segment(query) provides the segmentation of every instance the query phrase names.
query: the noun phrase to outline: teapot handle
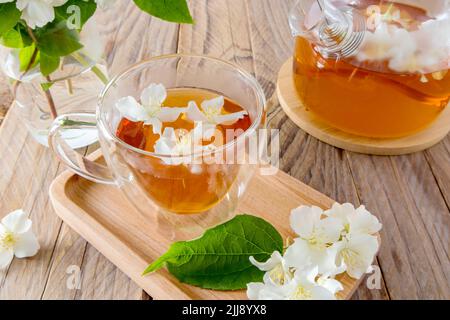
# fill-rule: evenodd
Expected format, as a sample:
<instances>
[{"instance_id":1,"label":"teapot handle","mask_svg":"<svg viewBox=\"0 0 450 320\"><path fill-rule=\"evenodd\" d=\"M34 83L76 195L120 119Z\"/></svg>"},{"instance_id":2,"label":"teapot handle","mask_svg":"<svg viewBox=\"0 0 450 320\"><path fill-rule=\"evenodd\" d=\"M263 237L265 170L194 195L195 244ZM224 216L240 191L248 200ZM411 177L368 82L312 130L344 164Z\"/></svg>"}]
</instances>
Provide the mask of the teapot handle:
<instances>
[{"instance_id":1,"label":"teapot handle","mask_svg":"<svg viewBox=\"0 0 450 320\"><path fill-rule=\"evenodd\" d=\"M72 170L79 175L94 182L111 185L115 184L111 170L107 166L99 164L88 159L77 152L72 148L68 144L61 134L65 130L76 129L89 130L93 130L97 131L95 114L85 113L72 113L74 114L62 115L55 119L50 129L48 141L50 149L58 158L62 162L68 166Z\"/></svg>"}]
</instances>

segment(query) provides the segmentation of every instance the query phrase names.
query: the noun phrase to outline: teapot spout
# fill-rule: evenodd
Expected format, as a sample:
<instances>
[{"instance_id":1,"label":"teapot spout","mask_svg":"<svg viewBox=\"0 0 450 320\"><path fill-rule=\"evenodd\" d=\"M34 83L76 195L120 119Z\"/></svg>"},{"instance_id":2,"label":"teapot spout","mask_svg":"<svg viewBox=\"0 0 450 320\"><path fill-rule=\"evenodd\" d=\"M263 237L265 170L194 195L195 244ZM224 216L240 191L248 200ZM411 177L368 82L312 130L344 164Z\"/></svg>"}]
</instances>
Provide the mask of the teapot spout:
<instances>
[{"instance_id":1,"label":"teapot spout","mask_svg":"<svg viewBox=\"0 0 450 320\"><path fill-rule=\"evenodd\" d=\"M290 12L289 17L289 22L292 34L295 38L299 36L308 40L318 48L320 52L324 57L339 58L351 55L357 50L363 39L366 27L365 22L365 18L341 1L323 0L298 0Z\"/></svg>"},{"instance_id":2,"label":"teapot spout","mask_svg":"<svg viewBox=\"0 0 450 320\"><path fill-rule=\"evenodd\" d=\"M314 34L314 29L320 25L324 17L319 5L315 0L298 0L294 6L291 10L289 14L289 23L291 30L291 32L294 37L301 36L307 38L311 38Z\"/></svg>"}]
</instances>

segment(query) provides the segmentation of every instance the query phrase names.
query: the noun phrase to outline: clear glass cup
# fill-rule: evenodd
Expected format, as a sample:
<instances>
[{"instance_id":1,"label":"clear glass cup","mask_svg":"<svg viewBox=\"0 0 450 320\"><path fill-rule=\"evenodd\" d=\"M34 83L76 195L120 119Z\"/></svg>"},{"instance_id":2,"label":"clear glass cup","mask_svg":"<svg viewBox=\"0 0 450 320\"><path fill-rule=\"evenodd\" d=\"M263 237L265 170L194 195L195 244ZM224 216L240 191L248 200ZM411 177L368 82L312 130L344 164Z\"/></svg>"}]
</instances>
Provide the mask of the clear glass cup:
<instances>
[{"instance_id":1,"label":"clear glass cup","mask_svg":"<svg viewBox=\"0 0 450 320\"><path fill-rule=\"evenodd\" d=\"M95 182L115 185L123 191L129 200L147 219L151 219L160 226L160 230L173 233L176 239L184 239L201 234L206 228L228 220L234 215L238 203L245 193L249 181L258 165L257 161L252 161L248 155L250 142L264 125L265 119L264 107L266 102L263 91L255 79L249 74L235 65L210 57L177 54L152 58L131 67L113 79L106 87L100 97L96 114L74 114L62 115L54 122L49 139L50 147L57 156L73 170L80 175ZM211 91L235 101L249 113L252 125L246 132L231 142L206 153L185 155L196 161L180 164L175 160L180 157L156 154L130 146L116 136L116 131L122 118L114 105L121 97L132 96L138 99L144 88L148 87L151 83L162 83L167 89L192 88ZM82 157L71 149L60 136L67 129L90 129L98 132L103 155L106 161L107 166L92 162Z\"/></svg>"}]
</instances>

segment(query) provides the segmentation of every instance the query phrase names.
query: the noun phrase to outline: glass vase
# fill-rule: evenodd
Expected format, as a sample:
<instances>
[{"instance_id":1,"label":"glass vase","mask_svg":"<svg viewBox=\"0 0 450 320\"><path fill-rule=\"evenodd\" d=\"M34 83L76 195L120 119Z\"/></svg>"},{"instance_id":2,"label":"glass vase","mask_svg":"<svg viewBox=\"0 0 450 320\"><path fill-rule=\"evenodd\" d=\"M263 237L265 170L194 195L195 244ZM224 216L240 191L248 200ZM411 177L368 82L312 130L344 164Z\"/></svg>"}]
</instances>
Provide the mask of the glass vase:
<instances>
[{"instance_id":1,"label":"glass vase","mask_svg":"<svg viewBox=\"0 0 450 320\"><path fill-rule=\"evenodd\" d=\"M13 94L15 103L19 109L24 125L35 140L48 148L48 132L53 121L58 115L76 112L92 112L96 110L97 98L107 80L105 63L103 58L104 43L93 17L84 26L80 34L80 41L84 47L80 50L62 58L58 69L49 76L44 76L40 71L39 64L24 72L20 70L19 49L1 47L0 52L1 69L10 80L11 90ZM91 130L69 129L64 132L64 138L69 145L75 149L87 146L97 141L97 134Z\"/></svg>"}]
</instances>

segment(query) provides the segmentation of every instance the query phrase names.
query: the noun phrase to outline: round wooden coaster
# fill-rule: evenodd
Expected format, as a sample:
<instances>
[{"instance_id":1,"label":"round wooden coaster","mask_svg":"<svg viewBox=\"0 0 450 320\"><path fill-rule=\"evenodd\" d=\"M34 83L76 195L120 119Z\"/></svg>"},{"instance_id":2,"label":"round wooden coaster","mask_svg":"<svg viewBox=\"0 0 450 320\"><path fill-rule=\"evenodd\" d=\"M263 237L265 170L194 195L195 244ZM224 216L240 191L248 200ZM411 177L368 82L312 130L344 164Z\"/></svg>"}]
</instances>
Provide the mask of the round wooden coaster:
<instances>
[{"instance_id":1,"label":"round wooden coaster","mask_svg":"<svg viewBox=\"0 0 450 320\"><path fill-rule=\"evenodd\" d=\"M440 117L428 128L416 134L406 137L390 139L382 138L371 138L363 137L341 131L324 123L311 112L306 111L296 92L293 76L292 57L282 67L278 75L277 90L279 101L283 109L292 121L305 131L316 138L324 142L339 148L354 152L367 154L380 155L399 155L412 153L424 150L440 142L450 131L450 106L445 109Z\"/></svg>"}]
</instances>

